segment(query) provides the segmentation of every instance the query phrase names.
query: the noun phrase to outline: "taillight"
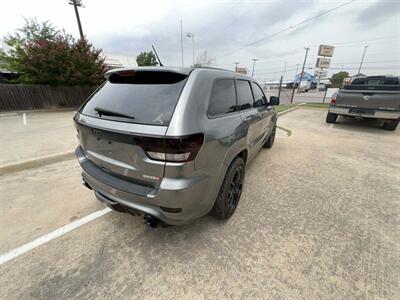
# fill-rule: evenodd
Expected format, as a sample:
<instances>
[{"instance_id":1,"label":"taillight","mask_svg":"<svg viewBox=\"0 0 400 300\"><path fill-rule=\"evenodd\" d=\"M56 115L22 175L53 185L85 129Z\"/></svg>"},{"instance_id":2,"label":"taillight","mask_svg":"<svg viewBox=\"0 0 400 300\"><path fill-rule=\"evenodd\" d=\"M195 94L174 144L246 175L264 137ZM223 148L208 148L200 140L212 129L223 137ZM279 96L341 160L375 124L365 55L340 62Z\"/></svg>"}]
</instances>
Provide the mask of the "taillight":
<instances>
[{"instance_id":1,"label":"taillight","mask_svg":"<svg viewBox=\"0 0 400 300\"><path fill-rule=\"evenodd\" d=\"M336 101L337 93L334 93L332 96L331 100L331 104L336 104Z\"/></svg>"},{"instance_id":2,"label":"taillight","mask_svg":"<svg viewBox=\"0 0 400 300\"><path fill-rule=\"evenodd\" d=\"M196 156L200 149L204 141L204 135L201 133L191 135L178 137L162 137L158 138L154 137L135 137L134 139L135 143L141 147L145 152L148 157L155 160L173 162L184 162L193 160Z\"/></svg>"}]
</instances>

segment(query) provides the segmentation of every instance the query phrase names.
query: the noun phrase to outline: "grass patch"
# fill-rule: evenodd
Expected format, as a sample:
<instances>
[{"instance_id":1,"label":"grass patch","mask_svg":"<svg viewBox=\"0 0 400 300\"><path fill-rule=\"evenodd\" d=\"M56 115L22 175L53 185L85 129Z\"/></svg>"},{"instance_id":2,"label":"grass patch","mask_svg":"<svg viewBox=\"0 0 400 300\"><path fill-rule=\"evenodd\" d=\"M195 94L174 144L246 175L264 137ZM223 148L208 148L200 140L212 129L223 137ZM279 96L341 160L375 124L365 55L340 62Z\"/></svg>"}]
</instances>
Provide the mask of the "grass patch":
<instances>
[{"instance_id":1,"label":"grass patch","mask_svg":"<svg viewBox=\"0 0 400 300\"><path fill-rule=\"evenodd\" d=\"M329 108L330 103L307 103L303 105L301 105L301 107L312 108L325 108L325 109Z\"/></svg>"},{"instance_id":2,"label":"grass patch","mask_svg":"<svg viewBox=\"0 0 400 300\"><path fill-rule=\"evenodd\" d=\"M299 104L282 104L275 107L275 108L278 113L284 111L285 111L292 108L296 107Z\"/></svg>"}]
</instances>

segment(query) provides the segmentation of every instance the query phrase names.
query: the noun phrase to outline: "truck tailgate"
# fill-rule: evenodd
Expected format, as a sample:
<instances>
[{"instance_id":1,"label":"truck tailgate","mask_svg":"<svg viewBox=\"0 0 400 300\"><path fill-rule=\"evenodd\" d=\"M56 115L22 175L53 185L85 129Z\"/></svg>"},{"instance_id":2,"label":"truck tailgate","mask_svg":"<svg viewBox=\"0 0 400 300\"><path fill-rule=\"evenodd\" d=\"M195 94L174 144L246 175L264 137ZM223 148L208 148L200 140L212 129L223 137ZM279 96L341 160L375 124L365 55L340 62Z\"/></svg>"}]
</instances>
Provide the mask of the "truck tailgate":
<instances>
[{"instance_id":1,"label":"truck tailgate","mask_svg":"<svg viewBox=\"0 0 400 300\"><path fill-rule=\"evenodd\" d=\"M393 91L371 90L353 90L341 89L338 94L336 100L336 106L342 106L356 108L378 109L383 110L400 110L400 91Z\"/></svg>"}]
</instances>

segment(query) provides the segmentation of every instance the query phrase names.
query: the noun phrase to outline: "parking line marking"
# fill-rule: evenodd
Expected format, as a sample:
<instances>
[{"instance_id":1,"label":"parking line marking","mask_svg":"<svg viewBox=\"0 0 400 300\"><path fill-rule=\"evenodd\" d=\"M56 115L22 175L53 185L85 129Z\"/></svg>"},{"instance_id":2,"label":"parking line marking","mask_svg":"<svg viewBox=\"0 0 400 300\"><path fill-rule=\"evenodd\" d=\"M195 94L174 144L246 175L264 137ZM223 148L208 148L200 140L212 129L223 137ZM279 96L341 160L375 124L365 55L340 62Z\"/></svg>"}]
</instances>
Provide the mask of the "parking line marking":
<instances>
[{"instance_id":1,"label":"parking line marking","mask_svg":"<svg viewBox=\"0 0 400 300\"><path fill-rule=\"evenodd\" d=\"M0 255L0 265L17 257L39 246L44 244L65 234L79 227L100 217L110 212L112 210L108 207L101 210L99 210L80 219L55 230L36 239L28 243L14 249L4 254Z\"/></svg>"}]
</instances>

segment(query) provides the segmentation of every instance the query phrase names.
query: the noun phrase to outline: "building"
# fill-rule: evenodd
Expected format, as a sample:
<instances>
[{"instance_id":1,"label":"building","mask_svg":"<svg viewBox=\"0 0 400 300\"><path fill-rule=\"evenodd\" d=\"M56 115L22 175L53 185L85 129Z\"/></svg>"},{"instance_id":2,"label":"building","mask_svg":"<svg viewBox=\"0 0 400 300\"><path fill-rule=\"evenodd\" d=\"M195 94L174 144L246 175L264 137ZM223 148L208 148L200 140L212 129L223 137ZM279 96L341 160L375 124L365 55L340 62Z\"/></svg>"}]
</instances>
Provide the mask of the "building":
<instances>
[{"instance_id":1,"label":"building","mask_svg":"<svg viewBox=\"0 0 400 300\"><path fill-rule=\"evenodd\" d=\"M303 75L301 81L302 81L301 84L300 81L301 73L297 74L294 79L294 83L297 87L300 82L300 85L307 89L314 89L316 88L318 83L318 79L313 75L306 72L303 72Z\"/></svg>"},{"instance_id":2,"label":"building","mask_svg":"<svg viewBox=\"0 0 400 300\"><path fill-rule=\"evenodd\" d=\"M120 68L127 67L137 67L136 57L134 56L130 56L115 54L107 53L103 53L103 56L105 59L104 63L108 69Z\"/></svg>"},{"instance_id":3,"label":"building","mask_svg":"<svg viewBox=\"0 0 400 300\"><path fill-rule=\"evenodd\" d=\"M279 89L280 83L280 81L268 81L264 83L263 88L264 90L268 90ZM282 83L282 87L283 89L292 88L293 86L293 81L283 80Z\"/></svg>"}]
</instances>

